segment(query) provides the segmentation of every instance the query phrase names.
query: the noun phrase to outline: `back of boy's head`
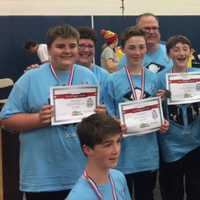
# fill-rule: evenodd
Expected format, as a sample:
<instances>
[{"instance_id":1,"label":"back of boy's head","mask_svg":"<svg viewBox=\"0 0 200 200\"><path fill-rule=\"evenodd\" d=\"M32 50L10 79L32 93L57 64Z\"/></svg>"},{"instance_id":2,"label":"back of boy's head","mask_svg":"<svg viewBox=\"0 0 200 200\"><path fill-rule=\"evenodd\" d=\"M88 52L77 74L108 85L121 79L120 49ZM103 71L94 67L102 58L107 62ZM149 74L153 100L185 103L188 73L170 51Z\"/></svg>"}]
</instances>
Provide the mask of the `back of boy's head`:
<instances>
[{"instance_id":1,"label":"back of boy's head","mask_svg":"<svg viewBox=\"0 0 200 200\"><path fill-rule=\"evenodd\" d=\"M86 26L81 26L83 27L78 27L77 29L80 35L80 39L89 39L93 41L94 43L95 45L96 43L96 39L97 41L96 36L96 32L95 30L91 28Z\"/></svg>"},{"instance_id":2,"label":"back of boy's head","mask_svg":"<svg viewBox=\"0 0 200 200\"><path fill-rule=\"evenodd\" d=\"M47 33L47 43L48 47L51 46L51 45L56 39L60 37L61 38L66 38L64 39L72 38L77 40L78 43L80 37L79 33L76 28L75 28L72 26L68 24L66 25L61 25L49 28L48 32Z\"/></svg>"},{"instance_id":3,"label":"back of boy's head","mask_svg":"<svg viewBox=\"0 0 200 200\"><path fill-rule=\"evenodd\" d=\"M121 40L121 44L122 48L124 48L127 41L128 40L132 37L136 36L140 36L145 38L146 37L146 33L141 29L137 26L131 26L127 28L122 34L120 38Z\"/></svg>"},{"instance_id":4,"label":"back of boy's head","mask_svg":"<svg viewBox=\"0 0 200 200\"><path fill-rule=\"evenodd\" d=\"M24 49L27 51L30 51L31 48L36 46L37 44L38 43L32 40L28 40L30 41L26 41L24 45Z\"/></svg>"},{"instance_id":5,"label":"back of boy's head","mask_svg":"<svg viewBox=\"0 0 200 200\"><path fill-rule=\"evenodd\" d=\"M77 132L81 145L81 146L85 145L91 148L94 148L95 145L100 144L106 139L112 136L116 135L121 134L121 127L119 122L115 119L104 113L97 113L83 119L81 123L78 125Z\"/></svg>"},{"instance_id":6,"label":"back of boy's head","mask_svg":"<svg viewBox=\"0 0 200 200\"><path fill-rule=\"evenodd\" d=\"M176 44L180 43L185 44L187 44L190 48L191 50L192 46L191 42L186 36L182 35L173 35L175 36L171 36L167 41L166 46L167 52L169 55L170 49L171 49L176 46Z\"/></svg>"}]
</instances>

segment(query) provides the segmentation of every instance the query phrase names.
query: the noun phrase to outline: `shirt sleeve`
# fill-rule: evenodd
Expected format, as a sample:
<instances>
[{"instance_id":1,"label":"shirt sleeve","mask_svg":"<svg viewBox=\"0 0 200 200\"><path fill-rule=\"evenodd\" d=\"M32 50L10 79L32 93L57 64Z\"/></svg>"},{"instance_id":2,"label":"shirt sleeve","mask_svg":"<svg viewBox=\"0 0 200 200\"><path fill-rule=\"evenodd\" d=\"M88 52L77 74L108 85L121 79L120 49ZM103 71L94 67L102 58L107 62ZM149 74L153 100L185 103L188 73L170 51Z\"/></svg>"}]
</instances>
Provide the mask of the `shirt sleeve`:
<instances>
[{"instance_id":1,"label":"shirt sleeve","mask_svg":"<svg viewBox=\"0 0 200 200\"><path fill-rule=\"evenodd\" d=\"M27 113L28 111L28 100L27 102L28 96L28 92L27 94L28 88L29 83L28 85L29 80L25 73L25 76L22 76L15 84L9 95L8 99L2 110L0 114L0 118L5 119L3 118L8 118L13 115L19 113Z\"/></svg>"}]
</instances>

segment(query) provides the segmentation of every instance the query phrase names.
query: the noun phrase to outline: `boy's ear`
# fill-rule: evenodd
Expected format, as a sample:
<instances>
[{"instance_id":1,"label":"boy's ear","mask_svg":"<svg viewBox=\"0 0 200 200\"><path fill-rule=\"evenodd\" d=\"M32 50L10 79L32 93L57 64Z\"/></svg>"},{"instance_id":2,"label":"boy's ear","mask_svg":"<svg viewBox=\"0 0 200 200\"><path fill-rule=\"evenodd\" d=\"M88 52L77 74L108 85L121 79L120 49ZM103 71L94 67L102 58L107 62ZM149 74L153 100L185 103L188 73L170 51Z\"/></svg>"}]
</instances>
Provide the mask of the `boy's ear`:
<instances>
[{"instance_id":1,"label":"boy's ear","mask_svg":"<svg viewBox=\"0 0 200 200\"><path fill-rule=\"evenodd\" d=\"M87 156L91 155L92 151L92 149L88 146L84 144L82 147L84 154Z\"/></svg>"}]
</instances>

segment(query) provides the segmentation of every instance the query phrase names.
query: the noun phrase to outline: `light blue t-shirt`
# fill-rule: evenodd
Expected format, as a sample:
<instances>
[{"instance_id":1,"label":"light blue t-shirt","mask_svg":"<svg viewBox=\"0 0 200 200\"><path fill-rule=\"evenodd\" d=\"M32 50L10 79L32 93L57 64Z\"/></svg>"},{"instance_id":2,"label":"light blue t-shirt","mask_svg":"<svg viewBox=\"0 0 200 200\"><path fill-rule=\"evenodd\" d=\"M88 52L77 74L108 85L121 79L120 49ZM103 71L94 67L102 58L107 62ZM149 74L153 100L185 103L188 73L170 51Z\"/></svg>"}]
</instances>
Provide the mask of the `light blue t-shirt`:
<instances>
[{"instance_id":1,"label":"light blue t-shirt","mask_svg":"<svg viewBox=\"0 0 200 200\"><path fill-rule=\"evenodd\" d=\"M162 159L166 162L171 162L179 160L191 151L200 146L200 117L199 112L200 102L196 103L189 104L175 105L167 105L165 101L164 108L168 121L169 119L170 125L169 130L163 134L159 134L159 139L161 154ZM166 72L160 73L159 78L159 85L160 89L166 89L166 73L171 73L171 68ZM188 68L188 72L196 71L200 71L199 69L195 68Z\"/></svg>"},{"instance_id":2,"label":"light blue t-shirt","mask_svg":"<svg viewBox=\"0 0 200 200\"><path fill-rule=\"evenodd\" d=\"M150 170L156 170L159 166L159 155L157 137L156 133L152 133L139 136L133 136L127 137L122 140L121 151L120 157L117 168L121 171L126 174L133 173ZM125 69L126 68L122 68L121 70L111 74L106 85L105 104L110 115L120 118L119 117L118 103L133 100L133 95ZM152 73L147 69L145 69L145 78L144 99L155 95L157 91L157 78L156 74ZM136 93L140 94L141 90L141 75L133 75L130 77L134 80L136 88Z\"/></svg>"},{"instance_id":3,"label":"light blue t-shirt","mask_svg":"<svg viewBox=\"0 0 200 200\"><path fill-rule=\"evenodd\" d=\"M101 93L100 101L103 105L104 101L103 99L104 97L105 84L108 78L109 74L106 70L101 67L97 66L99 65L93 64L91 68L92 73L93 72L99 83L100 89L100 95Z\"/></svg>"},{"instance_id":4,"label":"light blue t-shirt","mask_svg":"<svg viewBox=\"0 0 200 200\"><path fill-rule=\"evenodd\" d=\"M44 128L40 128L20 133L20 190L29 192L52 191L71 189L82 173L85 166L86 159L81 150L79 141L76 132L76 124L71 125L49 126ZM51 86L64 85L68 82L69 76L69 72L67 71L58 74L59 80L56 80L51 71L49 64L44 64L40 68L28 71L15 83L14 87L9 96L8 101L2 110L0 118L7 118L18 113L34 113L39 112L42 107L48 103L49 95ZM92 72L84 67L75 64L74 71L73 85L84 84L90 84L97 85L97 81Z\"/></svg>"},{"instance_id":5,"label":"light blue t-shirt","mask_svg":"<svg viewBox=\"0 0 200 200\"><path fill-rule=\"evenodd\" d=\"M76 184L66 199L67 200L99 200L95 192L88 182L84 177L81 177ZM128 189L125 177L124 176L122 173L116 170L110 170L110 174L112 179L114 183L117 199L118 200L131 200L131 198ZM102 195L104 200L112 200L112 188L110 183L105 184L99 185L98 184L98 188Z\"/></svg>"},{"instance_id":6,"label":"light blue t-shirt","mask_svg":"<svg viewBox=\"0 0 200 200\"><path fill-rule=\"evenodd\" d=\"M144 57L144 60L143 65L151 71L155 73L159 73L168 69L172 67L173 63L171 59L167 56L166 50L166 46L164 44L160 44L160 45L157 51L153 53L146 53ZM125 66L126 66L127 62L127 59L125 55L124 55L121 60L119 64L119 69L120 69Z\"/></svg>"}]
</instances>

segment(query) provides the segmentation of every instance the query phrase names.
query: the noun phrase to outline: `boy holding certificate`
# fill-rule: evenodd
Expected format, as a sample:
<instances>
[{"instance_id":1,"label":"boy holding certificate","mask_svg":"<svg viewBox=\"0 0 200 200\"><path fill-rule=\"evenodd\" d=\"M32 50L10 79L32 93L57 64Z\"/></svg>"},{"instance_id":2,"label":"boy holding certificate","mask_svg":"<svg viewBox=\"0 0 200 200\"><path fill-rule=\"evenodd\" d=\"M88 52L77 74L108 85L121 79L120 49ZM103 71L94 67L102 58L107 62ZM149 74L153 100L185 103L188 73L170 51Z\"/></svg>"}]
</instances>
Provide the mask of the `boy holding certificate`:
<instances>
[{"instance_id":1,"label":"boy holding certificate","mask_svg":"<svg viewBox=\"0 0 200 200\"><path fill-rule=\"evenodd\" d=\"M179 104L169 105L165 102L166 115L170 122L170 127L166 134L159 135L159 139L161 152L161 159L162 159L160 171L160 184L163 200L183 200L186 193L187 199L198 200L200 196L200 133L199 135L200 126L199 110L200 106L199 102L195 103ZM158 95L171 97L165 93L166 86L166 72L172 74L177 73L200 72L200 69L190 68L187 67L188 60L191 54L192 46L190 40L184 36L181 35L171 36L167 42L167 52L173 61L173 68L164 73L160 74L160 90ZM184 85L184 89L175 93L178 95L185 90L189 86L191 90L191 82L197 90L199 85L195 86L195 82L198 82L200 75L195 81L195 77L189 81L189 85ZM188 79L183 79L182 84L186 83ZM168 91L169 95L170 91Z\"/></svg>"},{"instance_id":2,"label":"boy holding certificate","mask_svg":"<svg viewBox=\"0 0 200 200\"><path fill-rule=\"evenodd\" d=\"M122 131L120 125L120 123L113 118L105 114L94 114L82 120L78 127L77 132L81 145L82 149L88 160L85 170L82 176L78 181L70 193L66 200L94 200L98 199L111 200L131 200L130 196L124 175L120 172L110 168L114 168L117 164L120 153L121 140L122 136Z\"/></svg>"},{"instance_id":3,"label":"boy holding certificate","mask_svg":"<svg viewBox=\"0 0 200 200\"><path fill-rule=\"evenodd\" d=\"M54 86L73 85L83 85L88 84L93 85L97 85L97 80L91 71L86 68L79 65L75 64L78 56L78 50L79 34L76 29L69 25L63 25L50 28L47 34L47 40L48 50L50 57L50 63L46 63L36 69L27 71L16 83L8 99L8 101L3 108L1 113L2 123L5 127L20 133L20 190L26 193L26 200L42 200L46 199L51 200L64 200L72 187L78 179L82 173L86 162L85 158L81 150L78 138L76 134L76 124L61 125L55 126L51 126L51 118L53 115L53 110L51 105L49 105L50 87Z\"/></svg>"},{"instance_id":4,"label":"boy holding certificate","mask_svg":"<svg viewBox=\"0 0 200 200\"><path fill-rule=\"evenodd\" d=\"M108 112L113 116L119 118L118 104L127 101L144 99L155 95L157 91L157 75L151 72L147 69L143 67L143 61L147 48L146 49L145 33L136 27L129 27L124 33L121 43L125 54L127 58L127 65L123 67L120 71L113 73L109 78L106 87L107 94L105 99L105 103L107 106ZM155 186L157 170L159 167L159 152L156 132L152 132L147 134L125 137L122 142L122 149L121 154L117 168L125 174L129 188L130 194L132 194L133 188L134 185L134 196L136 200L153 200L153 190ZM168 127L168 122L166 121L160 128L160 132L166 131Z\"/></svg>"}]
</instances>

